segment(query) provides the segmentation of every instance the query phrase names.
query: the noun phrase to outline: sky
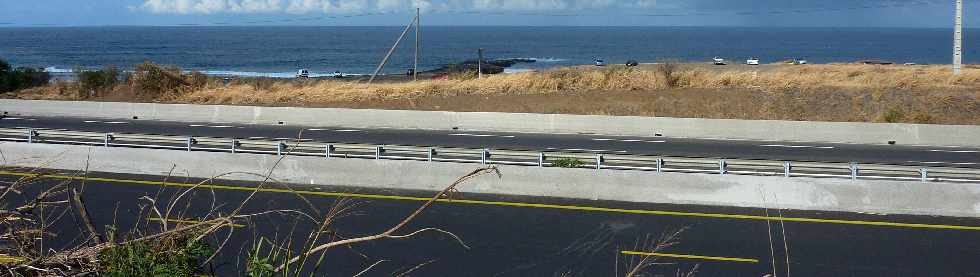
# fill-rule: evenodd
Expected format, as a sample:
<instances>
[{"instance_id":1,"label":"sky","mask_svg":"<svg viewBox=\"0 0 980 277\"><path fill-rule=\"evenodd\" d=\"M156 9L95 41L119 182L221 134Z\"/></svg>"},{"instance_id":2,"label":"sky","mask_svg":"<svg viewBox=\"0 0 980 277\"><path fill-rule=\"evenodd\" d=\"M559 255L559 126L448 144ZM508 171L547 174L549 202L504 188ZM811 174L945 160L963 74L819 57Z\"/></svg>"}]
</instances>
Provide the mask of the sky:
<instances>
[{"instance_id":1,"label":"sky","mask_svg":"<svg viewBox=\"0 0 980 277\"><path fill-rule=\"evenodd\" d=\"M908 27L943 28L952 26L953 0L623 0L0 0L0 27L39 26L171 25L244 26L261 25L372 26L404 25L410 21L415 8L422 9L424 25L520 25L543 26L561 25L582 26L753 26L780 27ZM980 25L980 17L971 17L980 11L980 7L967 2L964 19L967 27Z\"/></svg>"}]
</instances>

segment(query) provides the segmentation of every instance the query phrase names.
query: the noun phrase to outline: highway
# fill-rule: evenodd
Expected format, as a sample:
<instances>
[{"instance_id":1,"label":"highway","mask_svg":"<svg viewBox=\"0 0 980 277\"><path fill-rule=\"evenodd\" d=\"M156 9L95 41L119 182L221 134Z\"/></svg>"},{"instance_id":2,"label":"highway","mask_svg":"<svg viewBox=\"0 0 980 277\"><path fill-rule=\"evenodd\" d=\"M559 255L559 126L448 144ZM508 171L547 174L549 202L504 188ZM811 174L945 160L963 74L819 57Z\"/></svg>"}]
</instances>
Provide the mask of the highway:
<instances>
[{"instance_id":1,"label":"highway","mask_svg":"<svg viewBox=\"0 0 980 277\"><path fill-rule=\"evenodd\" d=\"M351 276L378 261L385 260L364 276L392 276L425 262L409 276L622 276L628 260L655 254L659 263L651 273L672 276L679 270L688 271L697 265L697 276L762 276L776 271L776 276L980 276L974 259L980 256L980 219L796 211L672 205L467 194L455 194L450 201L439 202L410 225L406 230L434 227L454 233L470 248L465 248L445 234L429 233L405 240L387 240L331 250L319 275ZM295 194L267 184L245 207L243 213L283 209L302 211L312 214L325 211L341 197L358 203L353 214L340 219L335 226L336 233L348 237L377 232L391 226L420 205L431 193L290 185ZM113 223L124 231L139 223L140 197L149 196L165 203L200 180L170 177L165 187L162 176L89 173L87 177L72 177L70 172L48 172L46 177L21 190L25 197L66 180L80 190L96 225L101 230ZM258 217L237 223L225 250L214 263L212 275L235 276L243 271L236 266L241 250L250 248L256 237L305 238L313 226L296 214L286 213ZM180 220L194 221L210 211L227 214L255 189L256 183L220 180L196 188L176 205ZM83 228L76 216L65 216L53 227L63 234L44 243L56 249L78 239ZM679 231L675 244L656 252L636 242ZM0 186L33 174L7 167L0 172ZM224 230L209 241L216 246L228 232Z\"/></svg>"},{"instance_id":2,"label":"highway","mask_svg":"<svg viewBox=\"0 0 980 277\"><path fill-rule=\"evenodd\" d=\"M44 117L19 117L5 116L0 121L0 128L37 128L42 132L47 129L80 131L251 139L273 139L290 140L300 137L319 142L453 147L560 152L583 152L716 158L832 162L849 162L937 167L980 168L980 149L948 146L938 146L871 144L825 143L781 141L761 141L719 138L690 138L653 136L649 137L619 136L600 134L561 134L482 132L466 130L429 130L376 128L318 127L292 126L285 122L281 125L263 125L220 123L160 121L133 119L115 119Z\"/></svg>"}]
</instances>

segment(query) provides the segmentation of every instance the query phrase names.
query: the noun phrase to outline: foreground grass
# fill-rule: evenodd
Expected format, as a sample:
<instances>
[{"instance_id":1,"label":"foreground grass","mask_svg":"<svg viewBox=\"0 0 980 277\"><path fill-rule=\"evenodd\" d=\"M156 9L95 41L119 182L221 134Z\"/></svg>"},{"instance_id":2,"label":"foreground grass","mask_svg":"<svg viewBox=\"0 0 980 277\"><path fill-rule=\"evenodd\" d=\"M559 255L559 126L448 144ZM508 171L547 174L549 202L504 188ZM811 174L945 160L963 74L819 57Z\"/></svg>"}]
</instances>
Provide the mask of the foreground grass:
<instances>
[{"instance_id":1,"label":"foreground grass","mask_svg":"<svg viewBox=\"0 0 980 277\"><path fill-rule=\"evenodd\" d=\"M265 81L216 82L175 93L135 96L125 85L99 97L81 97L71 93L70 83L21 91L13 95L18 98L170 102L179 103L405 109L596 114L784 120L935 123L942 124L980 124L980 69L968 67L961 75L953 76L947 66L864 65L860 64L782 65L713 67L687 64L647 65L636 68L613 66L605 68L582 67L490 76L483 79L464 78L371 84L349 80Z\"/></svg>"}]
</instances>

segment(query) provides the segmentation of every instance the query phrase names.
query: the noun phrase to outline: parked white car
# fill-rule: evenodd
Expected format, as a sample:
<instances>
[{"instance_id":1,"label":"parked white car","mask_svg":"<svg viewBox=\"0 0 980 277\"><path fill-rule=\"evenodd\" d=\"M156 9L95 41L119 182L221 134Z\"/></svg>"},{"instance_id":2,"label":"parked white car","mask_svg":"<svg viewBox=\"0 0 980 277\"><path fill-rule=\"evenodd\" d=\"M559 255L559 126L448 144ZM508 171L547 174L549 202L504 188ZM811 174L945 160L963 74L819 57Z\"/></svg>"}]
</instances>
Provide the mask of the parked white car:
<instances>
[{"instance_id":1,"label":"parked white car","mask_svg":"<svg viewBox=\"0 0 980 277\"><path fill-rule=\"evenodd\" d=\"M755 57L754 57L747 60L746 59L746 64L749 65L759 65L760 63L760 62L759 58Z\"/></svg>"},{"instance_id":2,"label":"parked white car","mask_svg":"<svg viewBox=\"0 0 980 277\"><path fill-rule=\"evenodd\" d=\"M724 59L723 58L715 57L714 56L713 61L714 65L726 65L726 63Z\"/></svg>"},{"instance_id":3,"label":"parked white car","mask_svg":"<svg viewBox=\"0 0 980 277\"><path fill-rule=\"evenodd\" d=\"M310 74L308 70L306 69L302 69L297 71L296 78L309 78L310 76Z\"/></svg>"}]
</instances>

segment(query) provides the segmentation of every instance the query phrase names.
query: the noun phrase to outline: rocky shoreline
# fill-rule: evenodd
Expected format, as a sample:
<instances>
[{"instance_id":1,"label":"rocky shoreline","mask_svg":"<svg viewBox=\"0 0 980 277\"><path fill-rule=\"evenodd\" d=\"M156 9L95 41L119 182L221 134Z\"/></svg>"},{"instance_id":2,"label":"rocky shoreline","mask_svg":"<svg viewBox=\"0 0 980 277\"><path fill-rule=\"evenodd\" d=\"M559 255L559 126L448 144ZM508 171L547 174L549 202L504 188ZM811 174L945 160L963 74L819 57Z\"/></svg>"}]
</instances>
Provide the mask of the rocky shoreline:
<instances>
[{"instance_id":1,"label":"rocky shoreline","mask_svg":"<svg viewBox=\"0 0 980 277\"><path fill-rule=\"evenodd\" d=\"M483 74L496 74L503 73L505 68L511 67L517 64L526 63L537 63L536 59L514 58L512 59L500 59L484 60L481 69L478 60L469 60L458 63L445 65L436 69L425 71L419 73L440 74L446 74L468 72L475 72L480 68Z\"/></svg>"}]
</instances>

